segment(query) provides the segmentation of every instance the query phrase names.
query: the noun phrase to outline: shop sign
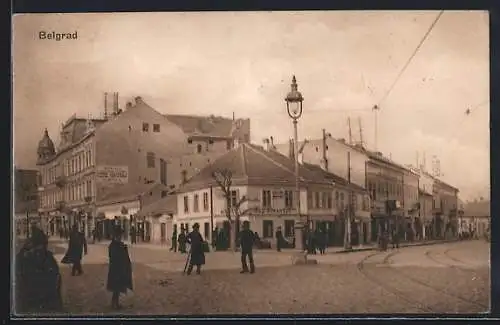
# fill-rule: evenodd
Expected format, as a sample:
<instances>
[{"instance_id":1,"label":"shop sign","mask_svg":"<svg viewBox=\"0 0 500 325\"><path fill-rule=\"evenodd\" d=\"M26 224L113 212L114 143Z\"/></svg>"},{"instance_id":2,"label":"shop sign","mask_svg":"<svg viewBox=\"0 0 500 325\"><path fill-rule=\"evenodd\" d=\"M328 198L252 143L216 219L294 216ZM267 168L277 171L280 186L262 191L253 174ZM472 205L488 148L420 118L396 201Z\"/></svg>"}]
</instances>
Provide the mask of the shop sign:
<instances>
[{"instance_id":1,"label":"shop sign","mask_svg":"<svg viewBox=\"0 0 500 325\"><path fill-rule=\"evenodd\" d=\"M128 183L128 177L129 173L128 170L128 166L97 166L96 173L96 178L99 183L112 184L124 184Z\"/></svg>"}]
</instances>

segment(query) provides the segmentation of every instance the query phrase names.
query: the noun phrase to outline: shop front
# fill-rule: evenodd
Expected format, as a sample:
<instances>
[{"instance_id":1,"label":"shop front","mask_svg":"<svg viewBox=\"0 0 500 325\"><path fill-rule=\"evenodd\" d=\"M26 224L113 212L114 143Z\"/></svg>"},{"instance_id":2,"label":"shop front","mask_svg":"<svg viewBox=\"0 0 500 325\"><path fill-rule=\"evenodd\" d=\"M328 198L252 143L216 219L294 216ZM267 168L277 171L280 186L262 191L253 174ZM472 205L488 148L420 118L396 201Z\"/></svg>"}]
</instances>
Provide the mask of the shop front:
<instances>
[{"instance_id":1,"label":"shop front","mask_svg":"<svg viewBox=\"0 0 500 325\"><path fill-rule=\"evenodd\" d=\"M96 211L95 226L100 234L102 239L108 240L112 239L114 229L118 226L122 228L122 236L123 240L128 241L130 240L130 233L131 227L134 223L134 216L139 209L139 203L137 199L133 201L123 202L106 205L97 206Z\"/></svg>"}]
</instances>

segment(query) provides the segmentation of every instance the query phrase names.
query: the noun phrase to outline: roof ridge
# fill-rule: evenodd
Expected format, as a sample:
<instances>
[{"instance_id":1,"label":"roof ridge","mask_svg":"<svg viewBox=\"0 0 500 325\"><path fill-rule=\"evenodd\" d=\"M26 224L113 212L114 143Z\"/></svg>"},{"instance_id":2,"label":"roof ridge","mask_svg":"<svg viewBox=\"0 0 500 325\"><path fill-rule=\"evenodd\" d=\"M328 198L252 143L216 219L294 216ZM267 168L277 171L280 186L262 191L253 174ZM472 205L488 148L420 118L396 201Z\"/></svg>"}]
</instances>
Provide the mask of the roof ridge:
<instances>
[{"instance_id":1,"label":"roof ridge","mask_svg":"<svg viewBox=\"0 0 500 325\"><path fill-rule=\"evenodd\" d=\"M292 174L293 175L296 173L285 166L279 163L270 157L259 150L256 149L249 145L249 148L255 152L256 153L264 157L271 162L282 169Z\"/></svg>"}]
</instances>

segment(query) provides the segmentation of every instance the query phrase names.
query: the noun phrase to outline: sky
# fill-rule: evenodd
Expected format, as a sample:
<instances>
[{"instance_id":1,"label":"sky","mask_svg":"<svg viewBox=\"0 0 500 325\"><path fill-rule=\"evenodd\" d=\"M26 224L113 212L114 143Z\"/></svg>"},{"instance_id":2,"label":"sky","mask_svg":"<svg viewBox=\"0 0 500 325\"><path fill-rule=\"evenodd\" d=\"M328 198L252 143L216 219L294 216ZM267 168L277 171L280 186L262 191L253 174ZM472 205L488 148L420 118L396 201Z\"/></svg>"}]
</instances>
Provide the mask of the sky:
<instances>
[{"instance_id":1,"label":"sky","mask_svg":"<svg viewBox=\"0 0 500 325\"><path fill-rule=\"evenodd\" d=\"M260 145L266 137L273 136L276 142L286 142L293 134L292 124L287 114L284 98L290 89L292 75L296 76L299 89L304 97L303 114L299 122L299 138L320 139L323 127L335 137L348 139L348 117L350 117L353 142L362 139L368 148L377 149L401 164L414 164L425 156L428 171L434 155L440 160L441 178L460 189L462 200L489 197L490 171L489 144L489 19L487 11L445 11L407 68L385 98L387 92L438 14L433 11L303 11L296 12L119 13L93 14L16 14L13 19L13 88L14 164L21 168L35 168L37 145L46 127L53 140L57 139L61 124L75 113L79 116L100 116L103 111L104 92L119 92L121 105L138 95L161 113L233 116L251 118L252 141ZM39 39L39 31L78 34L78 39L57 41ZM376 122L372 108L376 103L380 108ZM466 108L471 108L471 114L465 115Z\"/></svg>"}]
</instances>

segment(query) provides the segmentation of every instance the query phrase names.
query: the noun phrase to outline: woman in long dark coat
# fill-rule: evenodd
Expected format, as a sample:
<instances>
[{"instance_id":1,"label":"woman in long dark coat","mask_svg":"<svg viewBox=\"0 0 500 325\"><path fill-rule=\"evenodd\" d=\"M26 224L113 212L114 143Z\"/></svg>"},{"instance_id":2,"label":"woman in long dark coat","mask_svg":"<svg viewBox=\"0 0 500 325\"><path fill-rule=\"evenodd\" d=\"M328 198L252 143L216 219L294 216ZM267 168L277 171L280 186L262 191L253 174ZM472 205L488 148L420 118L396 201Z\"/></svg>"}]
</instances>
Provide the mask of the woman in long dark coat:
<instances>
[{"instance_id":1,"label":"woman in long dark coat","mask_svg":"<svg viewBox=\"0 0 500 325\"><path fill-rule=\"evenodd\" d=\"M119 297L121 293L126 293L128 289L133 290L132 279L132 268L127 246L121 241L122 231L120 227L116 227L113 234L113 238L108 248L109 258L109 266L107 282L107 290L112 292L112 298L111 302L112 308L118 309L120 308Z\"/></svg>"},{"instance_id":2,"label":"woman in long dark coat","mask_svg":"<svg viewBox=\"0 0 500 325\"><path fill-rule=\"evenodd\" d=\"M193 266L196 265L196 273L199 274L201 273L201 265L205 265L205 256L203 247L204 243L204 240L199 231L199 224L195 223L193 226L193 231L187 235L186 240L191 245L189 266L187 272L188 275L190 275L193 269Z\"/></svg>"},{"instance_id":3,"label":"woman in long dark coat","mask_svg":"<svg viewBox=\"0 0 500 325\"><path fill-rule=\"evenodd\" d=\"M16 256L15 275L15 299L16 303L15 307L16 313L38 313L60 311L62 308L61 283L61 277L58 264L51 251L48 250L47 244L47 239L41 231L34 232Z\"/></svg>"}]
</instances>

